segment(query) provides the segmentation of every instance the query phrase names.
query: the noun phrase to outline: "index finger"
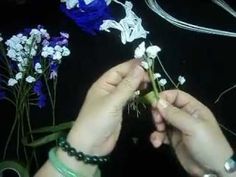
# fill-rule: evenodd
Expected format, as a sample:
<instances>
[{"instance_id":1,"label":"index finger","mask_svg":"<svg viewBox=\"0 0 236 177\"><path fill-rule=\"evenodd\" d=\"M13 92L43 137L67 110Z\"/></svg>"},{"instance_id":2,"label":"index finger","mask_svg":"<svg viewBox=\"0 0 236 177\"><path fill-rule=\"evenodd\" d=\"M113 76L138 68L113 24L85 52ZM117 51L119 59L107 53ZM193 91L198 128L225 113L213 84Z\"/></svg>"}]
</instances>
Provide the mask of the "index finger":
<instances>
[{"instance_id":1,"label":"index finger","mask_svg":"<svg viewBox=\"0 0 236 177\"><path fill-rule=\"evenodd\" d=\"M176 107L177 107L194 116L198 116L196 115L209 110L204 104L203 104L195 98L189 94L180 90L176 89L177 90L167 90L160 93L160 97L168 101L168 102Z\"/></svg>"},{"instance_id":2,"label":"index finger","mask_svg":"<svg viewBox=\"0 0 236 177\"><path fill-rule=\"evenodd\" d=\"M121 81L138 65L140 65L140 60L136 59L132 59L128 61L127 61L116 66L110 69L101 76L95 83L96 87L101 88L105 91L109 93L118 86ZM143 82L148 82L149 80L147 75L144 75Z\"/></svg>"}]
</instances>

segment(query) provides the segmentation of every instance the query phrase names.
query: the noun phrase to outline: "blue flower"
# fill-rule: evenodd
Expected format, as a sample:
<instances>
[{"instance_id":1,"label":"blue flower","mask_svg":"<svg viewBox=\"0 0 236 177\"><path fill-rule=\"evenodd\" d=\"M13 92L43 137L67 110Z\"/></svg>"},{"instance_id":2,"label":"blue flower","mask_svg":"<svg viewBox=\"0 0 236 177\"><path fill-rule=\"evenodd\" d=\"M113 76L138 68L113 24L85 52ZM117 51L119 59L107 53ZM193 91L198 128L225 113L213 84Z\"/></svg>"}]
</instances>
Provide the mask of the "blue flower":
<instances>
[{"instance_id":1,"label":"blue flower","mask_svg":"<svg viewBox=\"0 0 236 177\"><path fill-rule=\"evenodd\" d=\"M6 97L6 93L0 88L0 100L2 100Z\"/></svg>"},{"instance_id":2,"label":"blue flower","mask_svg":"<svg viewBox=\"0 0 236 177\"><path fill-rule=\"evenodd\" d=\"M57 77L58 67L59 67L58 63L52 62L50 66L50 79L55 79Z\"/></svg>"},{"instance_id":3,"label":"blue flower","mask_svg":"<svg viewBox=\"0 0 236 177\"><path fill-rule=\"evenodd\" d=\"M46 95L45 94L41 94L38 99L38 100L37 104L39 108L41 108L45 107L46 103Z\"/></svg>"},{"instance_id":4,"label":"blue flower","mask_svg":"<svg viewBox=\"0 0 236 177\"><path fill-rule=\"evenodd\" d=\"M42 92L42 81L41 80L37 80L34 85L33 89L34 93L35 93L39 96Z\"/></svg>"},{"instance_id":5,"label":"blue flower","mask_svg":"<svg viewBox=\"0 0 236 177\"><path fill-rule=\"evenodd\" d=\"M65 4L62 4L61 7L62 12L63 12L70 18L84 31L92 35L95 35L103 22L103 20L112 19L109 9L105 1L106 0L95 0L90 3L86 5L84 1L85 0L79 0L79 8L67 9Z\"/></svg>"},{"instance_id":6,"label":"blue flower","mask_svg":"<svg viewBox=\"0 0 236 177\"><path fill-rule=\"evenodd\" d=\"M46 96L47 95L43 94L42 89L42 85L43 85L41 80L37 80L34 85L33 90L35 94L36 92L37 97L38 95L38 100L37 104L39 108L41 108L45 106L46 104Z\"/></svg>"},{"instance_id":7,"label":"blue flower","mask_svg":"<svg viewBox=\"0 0 236 177\"><path fill-rule=\"evenodd\" d=\"M0 100L3 100L6 96L6 95L5 91L1 88L2 78L0 76Z\"/></svg>"},{"instance_id":8,"label":"blue flower","mask_svg":"<svg viewBox=\"0 0 236 177\"><path fill-rule=\"evenodd\" d=\"M68 37L70 36L65 34L67 33L61 33L61 36L57 37L51 37L51 39L47 42L49 42L49 46L54 47L57 45L61 46L65 46L63 45L67 46L68 44Z\"/></svg>"}]
</instances>

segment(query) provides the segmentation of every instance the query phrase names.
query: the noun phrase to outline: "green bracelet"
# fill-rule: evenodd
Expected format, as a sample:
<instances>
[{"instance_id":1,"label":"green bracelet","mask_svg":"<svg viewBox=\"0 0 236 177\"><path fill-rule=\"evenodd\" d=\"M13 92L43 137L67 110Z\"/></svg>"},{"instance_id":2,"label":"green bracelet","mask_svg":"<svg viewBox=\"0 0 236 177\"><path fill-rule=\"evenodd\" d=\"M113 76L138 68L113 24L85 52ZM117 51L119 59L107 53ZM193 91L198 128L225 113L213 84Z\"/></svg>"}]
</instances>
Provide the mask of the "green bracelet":
<instances>
[{"instance_id":1,"label":"green bracelet","mask_svg":"<svg viewBox=\"0 0 236 177\"><path fill-rule=\"evenodd\" d=\"M64 177L82 177L84 176L75 172L71 169L65 165L57 158L56 153L56 148L52 148L49 152L49 160L55 169Z\"/></svg>"}]
</instances>

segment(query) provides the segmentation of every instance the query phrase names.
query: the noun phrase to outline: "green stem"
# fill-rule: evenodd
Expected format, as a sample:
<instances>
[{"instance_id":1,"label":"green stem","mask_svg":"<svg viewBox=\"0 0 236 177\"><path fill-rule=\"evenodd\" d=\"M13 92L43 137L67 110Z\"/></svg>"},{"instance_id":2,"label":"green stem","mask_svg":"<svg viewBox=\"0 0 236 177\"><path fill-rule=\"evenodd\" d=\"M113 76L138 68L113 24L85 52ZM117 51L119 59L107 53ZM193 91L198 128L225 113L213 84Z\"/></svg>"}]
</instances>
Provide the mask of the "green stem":
<instances>
[{"instance_id":1,"label":"green stem","mask_svg":"<svg viewBox=\"0 0 236 177\"><path fill-rule=\"evenodd\" d=\"M148 74L151 81L152 86L153 88L156 100L159 100L159 93L154 79L152 70L150 69L152 68L148 68Z\"/></svg>"},{"instance_id":2,"label":"green stem","mask_svg":"<svg viewBox=\"0 0 236 177\"><path fill-rule=\"evenodd\" d=\"M45 74L43 74L45 82L45 83L49 97L50 102L52 109L52 116L53 122L52 124L54 127L55 123L55 102L53 100L52 94L49 86L48 81Z\"/></svg>"},{"instance_id":3,"label":"green stem","mask_svg":"<svg viewBox=\"0 0 236 177\"><path fill-rule=\"evenodd\" d=\"M5 64L7 67L9 73L12 78L13 76L13 72L10 66L10 63L8 61L8 57L7 59L6 53L3 47L2 42L0 45L0 50L4 59L5 63Z\"/></svg>"},{"instance_id":4,"label":"green stem","mask_svg":"<svg viewBox=\"0 0 236 177\"><path fill-rule=\"evenodd\" d=\"M20 147L19 149L20 143L20 133L21 119L22 119L21 114L17 119L18 122L17 127L17 136L16 147L16 151L17 159L20 160L20 155L19 151Z\"/></svg>"},{"instance_id":5,"label":"green stem","mask_svg":"<svg viewBox=\"0 0 236 177\"><path fill-rule=\"evenodd\" d=\"M4 97L4 99L8 101L15 106L16 104L15 105L14 101L7 97Z\"/></svg>"},{"instance_id":6,"label":"green stem","mask_svg":"<svg viewBox=\"0 0 236 177\"><path fill-rule=\"evenodd\" d=\"M26 110L25 108L26 112L27 121L29 132L32 132L31 122L30 119L30 114L29 116L30 108L28 100L26 106L25 104ZM33 151L33 156L35 160L36 164L36 167L40 166L39 165L37 155L34 149ZM32 134L30 134L31 141L33 142L34 140L34 138Z\"/></svg>"},{"instance_id":7,"label":"green stem","mask_svg":"<svg viewBox=\"0 0 236 177\"><path fill-rule=\"evenodd\" d=\"M3 155L3 159L7 158L6 157L6 155L8 147L9 144L15 129L17 122L17 120L18 118L16 113L15 118L13 123L9 134L5 145ZM17 110L17 107L16 108Z\"/></svg>"},{"instance_id":8,"label":"green stem","mask_svg":"<svg viewBox=\"0 0 236 177\"><path fill-rule=\"evenodd\" d=\"M25 137L25 127L24 129L25 125L24 127L24 120L22 116L21 123L21 131L22 137ZM25 146L23 146L24 155L26 160L26 164L28 164L29 163L27 151Z\"/></svg>"}]
</instances>

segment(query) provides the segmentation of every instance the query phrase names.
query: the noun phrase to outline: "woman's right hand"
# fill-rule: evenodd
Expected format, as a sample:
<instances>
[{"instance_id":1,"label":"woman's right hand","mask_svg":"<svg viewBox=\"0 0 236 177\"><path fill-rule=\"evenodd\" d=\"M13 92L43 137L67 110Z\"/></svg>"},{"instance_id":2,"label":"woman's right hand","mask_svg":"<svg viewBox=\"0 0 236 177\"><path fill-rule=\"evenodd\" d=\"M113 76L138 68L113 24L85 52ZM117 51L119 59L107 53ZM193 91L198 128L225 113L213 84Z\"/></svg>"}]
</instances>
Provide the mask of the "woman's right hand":
<instances>
[{"instance_id":1,"label":"woman's right hand","mask_svg":"<svg viewBox=\"0 0 236 177\"><path fill-rule=\"evenodd\" d=\"M221 130L214 116L209 109L200 102L188 94L179 90L169 90L161 93L159 102L153 104L152 112L156 130L151 135L150 139L154 147L158 147L163 143L170 144L173 148L180 162L188 173L194 176L201 176L210 171L216 172L220 176L225 177L231 176L224 171L224 162L233 155L233 151ZM236 177L235 173L230 175Z\"/></svg>"}]
</instances>

